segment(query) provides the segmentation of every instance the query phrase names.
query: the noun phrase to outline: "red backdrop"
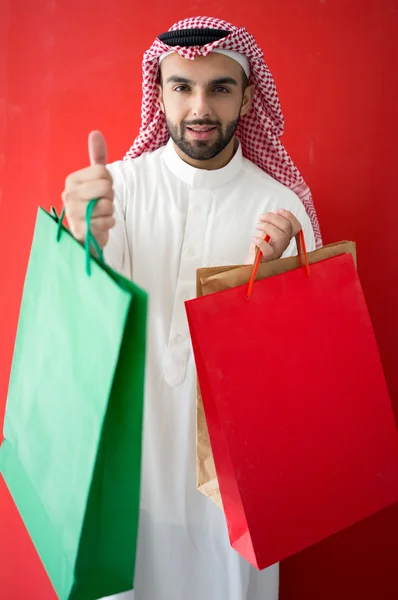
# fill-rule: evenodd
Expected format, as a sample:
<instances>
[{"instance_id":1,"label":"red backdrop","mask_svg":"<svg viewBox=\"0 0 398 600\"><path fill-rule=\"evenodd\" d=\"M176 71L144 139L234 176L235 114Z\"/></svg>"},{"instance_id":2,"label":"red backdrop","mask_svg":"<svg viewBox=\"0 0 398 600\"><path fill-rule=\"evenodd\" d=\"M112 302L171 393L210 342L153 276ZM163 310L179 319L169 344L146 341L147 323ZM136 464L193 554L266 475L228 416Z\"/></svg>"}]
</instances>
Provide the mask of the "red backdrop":
<instances>
[{"instance_id":1,"label":"red backdrop","mask_svg":"<svg viewBox=\"0 0 398 600\"><path fill-rule=\"evenodd\" d=\"M257 37L277 81L286 120L285 143L313 190L325 242L351 238L358 242L359 269L377 336L394 405L398 408L398 374L394 366L394 346L398 337L396 242L398 207L396 196L398 64L396 48L398 11L397 0L300 0L253 0L251 4L219 1L216 13L210 0L190 2L152 0L148 9L128 0L0 0L0 413L4 409L21 293L37 206L59 205L64 178L70 172L87 164L86 135L91 128L101 128L107 137L111 160L119 159L130 145L139 126L141 54L156 35L176 20L196 14L213 14L245 26ZM287 561L282 565L281 600L394 600L398 597L397 558L398 506L393 507ZM2 481L0 485L0 595L5 600L54 600L54 594Z\"/></svg>"}]
</instances>

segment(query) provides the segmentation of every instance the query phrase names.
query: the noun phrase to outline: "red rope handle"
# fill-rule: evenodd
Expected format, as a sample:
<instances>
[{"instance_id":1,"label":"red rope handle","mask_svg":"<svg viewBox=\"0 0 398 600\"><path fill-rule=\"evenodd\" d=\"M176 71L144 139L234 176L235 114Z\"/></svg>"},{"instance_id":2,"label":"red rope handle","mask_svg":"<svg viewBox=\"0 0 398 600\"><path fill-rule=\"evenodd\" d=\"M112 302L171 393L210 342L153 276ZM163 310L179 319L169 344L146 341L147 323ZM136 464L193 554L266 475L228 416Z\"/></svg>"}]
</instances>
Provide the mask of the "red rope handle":
<instances>
[{"instance_id":1,"label":"red rope handle","mask_svg":"<svg viewBox=\"0 0 398 600\"><path fill-rule=\"evenodd\" d=\"M250 298L253 288L255 280L260 263L262 255L262 253L260 249L258 249L258 250L251 277L249 282L248 289L246 297ZM265 243L270 241L270 237L267 233L264 238Z\"/></svg>"},{"instance_id":2,"label":"red rope handle","mask_svg":"<svg viewBox=\"0 0 398 600\"><path fill-rule=\"evenodd\" d=\"M297 246L300 265L301 268L303 265L302 255L304 255L306 272L308 279L310 276L310 271L307 252L306 247L303 230L300 230L296 239ZM262 254L261 250L259 248L256 258L251 276L248 286L246 297L248 300L252 293L256 277L260 263ZM270 241L270 237L267 233L264 238L265 243Z\"/></svg>"},{"instance_id":3,"label":"red rope handle","mask_svg":"<svg viewBox=\"0 0 398 600\"><path fill-rule=\"evenodd\" d=\"M304 254L305 262L306 273L308 278L310 277L310 270L307 252L305 240L303 230L300 230L299 234L298 235L298 245L297 243L300 263L301 268L303 265L302 258L302 254Z\"/></svg>"}]
</instances>

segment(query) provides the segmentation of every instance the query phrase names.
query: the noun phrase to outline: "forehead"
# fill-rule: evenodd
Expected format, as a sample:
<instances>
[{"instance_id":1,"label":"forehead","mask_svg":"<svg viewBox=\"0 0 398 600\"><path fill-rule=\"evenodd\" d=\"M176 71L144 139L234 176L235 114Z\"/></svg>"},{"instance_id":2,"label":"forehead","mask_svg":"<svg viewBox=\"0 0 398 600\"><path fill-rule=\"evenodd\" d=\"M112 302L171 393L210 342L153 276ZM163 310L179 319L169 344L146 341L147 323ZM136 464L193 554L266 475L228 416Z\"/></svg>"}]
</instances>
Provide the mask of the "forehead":
<instances>
[{"instance_id":1,"label":"forehead","mask_svg":"<svg viewBox=\"0 0 398 600\"><path fill-rule=\"evenodd\" d=\"M173 75L177 75L197 81L211 79L217 77L223 77L228 76L236 78L239 81L241 77L242 69L239 63L231 58L221 54L215 53L211 53L205 57L201 56L197 56L192 60L186 59L175 52L162 60L160 67L163 79Z\"/></svg>"}]
</instances>

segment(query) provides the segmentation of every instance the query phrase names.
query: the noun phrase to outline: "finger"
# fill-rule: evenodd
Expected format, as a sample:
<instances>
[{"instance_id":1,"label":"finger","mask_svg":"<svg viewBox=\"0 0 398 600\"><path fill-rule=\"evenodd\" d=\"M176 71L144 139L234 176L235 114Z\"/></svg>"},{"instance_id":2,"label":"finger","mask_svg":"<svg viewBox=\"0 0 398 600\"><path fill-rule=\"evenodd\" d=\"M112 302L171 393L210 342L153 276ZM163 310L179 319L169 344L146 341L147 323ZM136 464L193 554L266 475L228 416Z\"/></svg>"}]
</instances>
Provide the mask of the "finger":
<instances>
[{"instance_id":1,"label":"finger","mask_svg":"<svg viewBox=\"0 0 398 600\"><path fill-rule=\"evenodd\" d=\"M113 182L112 177L108 170L102 165L94 165L96 166L87 167L72 173L66 178L65 183L65 189L70 189L81 183L98 180L99 179L104 179Z\"/></svg>"},{"instance_id":2,"label":"finger","mask_svg":"<svg viewBox=\"0 0 398 600\"><path fill-rule=\"evenodd\" d=\"M101 249L101 250L107 245L109 238L109 231L105 231L107 232L96 233L95 235L92 233L93 236ZM85 238L85 234L82 240L83 242Z\"/></svg>"},{"instance_id":3,"label":"finger","mask_svg":"<svg viewBox=\"0 0 398 600\"><path fill-rule=\"evenodd\" d=\"M101 179L81 184L78 189L75 190L71 193L76 193L81 200L88 201L96 198L100 199L105 198L113 202L113 187L111 183L107 180Z\"/></svg>"},{"instance_id":4,"label":"finger","mask_svg":"<svg viewBox=\"0 0 398 600\"><path fill-rule=\"evenodd\" d=\"M254 245L260 250L264 259L265 260L269 260L273 258L275 254L275 251L271 244L271 239L270 242L266 242L263 238L264 237L254 237L253 240Z\"/></svg>"},{"instance_id":5,"label":"finger","mask_svg":"<svg viewBox=\"0 0 398 600\"><path fill-rule=\"evenodd\" d=\"M112 201L108 198L103 198L97 202L94 208L92 215L93 220L100 218L109 217L114 217L114 206Z\"/></svg>"},{"instance_id":6,"label":"finger","mask_svg":"<svg viewBox=\"0 0 398 600\"><path fill-rule=\"evenodd\" d=\"M291 239L292 235L292 225L290 220L278 214L274 213L266 213L261 215L257 225L261 228L262 223L270 223L279 229L287 236Z\"/></svg>"},{"instance_id":7,"label":"finger","mask_svg":"<svg viewBox=\"0 0 398 600\"><path fill-rule=\"evenodd\" d=\"M273 256L275 252L274 245L272 244L272 240L265 241L265 236L263 232L259 233L251 240L255 250L259 249L266 260ZM267 234L271 237L269 233Z\"/></svg>"},{"instance_id":8,"label":"finger","mask_svg":"<svg viewBox=\"0 0 398 600\"><path fill-rule=\"evenodd\" d=\"M66 214L69 222L80 223L85 223L86 219L86 213L87 203L82 202L80 199L76 201L67 201L65 205L66 209ZM114 217L114 209L112 201L108 199L102 199L95 205L92 216L92 221L108 217Z\"/></svg>"},{"instance_id":9,"label":"finger","mask_svg":"<svg viewBox=\"0 0 398 600\"><path fill-rule=\"evenodd\" d=\"M100 217L102 218L93 219L90 224L90 231L102 249L107 244L109 237L109 231L115 226L115 219L112 217ZM86 222L82 219L70 221L71 230L75 238L82 243L85 241L87 232Z\"/></svg>"},{"instance_id":10,"label":"finger","mask_svg":"<svg viewBox=\"0 0 398 600\"><path fill-rule=\"evenodd\" d=\"M291 240L291 227L289 223L288 228L288 232L278 227L271 223L267 222L259 222L256 227L256 235L263 238L264 238L266 233L271 236L271 230L272 232L272 236L274 240L277 239L278 241L287 240Z\"/></svg>"},{"instance_id":11,"label":"finger","mask_svg":"<svg viewBox=\"0 0 398 600\"><path fill-rule=\"evenodd\" d=\"M88 137L88 148L90 163L91 166L96 165L106 165L107 153L106 143L103 134L99 131L91 131Z\"/></svg>"},{"instance_id":12,"label":"finger","mask_svg":"<svg viewBox=\"0 0 398 600\"><path fill-rule=\"evenodd\" d=\"M65 189L62 195L63 200L65 205L69 205L75 203L79 204L90 201L94 198L102 199L106 199L111 203L113 202L114 194L112 185L109 181L103 180L96 180L81 184L77 188L76 186L70 189Z\"/></svg>"},{"instance_id":13,"label":"finger","mask_svg":"<svg viewBox=\"0 0 398 600\"><path fill-rule=\"evenodd\" d=\"M297 235L302 228L301 224L298 220L291 212L284 209L277 209L277 214L288 220L290 222L292 229L290 237L291 238Z\"/></svg>"},{"instance_id":14,"label":"finger","mask_svg":"<svg viewBox=\"0 0 398 600\"><path fill-rule=\"evenodd\" d=\"M92 221L98 218L109 217L114 217L114 208L113 201L108 198L102 198L95 206L92 215Z\"/></svg>"},{"instance_id":15,"label":"finger","mask_svg":"<svg viewBox=\"0 0 398 600\"><path fill-rule=\"evenodd\" d=\"M249 249L248 255L244 263L245 264L253 264L255 260L256 256L256 245L252 242Z\"/></svg>"},{"instance_id":16,"label":"finger","mask_svg":"<svg viewBox=\"0 0 398 600\"><path fill-rule=\"evenodd\" d=\"M289 243L291 237L278 227L268 222L264 222L257 225L257 229L256 238L264 239L265 235L269 235L271 239L270 242L271 246L277 246L283 244L285 245Z\"/></svg>"},{"instance_id":17,"label":"finger","mask_svg":"<svg viewBox=\"0 0 398 600\"><path fill-rule=\"evenodd\" d=\"M92 221L90 225L91 232L94 236L103 234L107 232L114 227L115 223L115 219L112 217L103 217Z\"/></svg>"}]
</instances>

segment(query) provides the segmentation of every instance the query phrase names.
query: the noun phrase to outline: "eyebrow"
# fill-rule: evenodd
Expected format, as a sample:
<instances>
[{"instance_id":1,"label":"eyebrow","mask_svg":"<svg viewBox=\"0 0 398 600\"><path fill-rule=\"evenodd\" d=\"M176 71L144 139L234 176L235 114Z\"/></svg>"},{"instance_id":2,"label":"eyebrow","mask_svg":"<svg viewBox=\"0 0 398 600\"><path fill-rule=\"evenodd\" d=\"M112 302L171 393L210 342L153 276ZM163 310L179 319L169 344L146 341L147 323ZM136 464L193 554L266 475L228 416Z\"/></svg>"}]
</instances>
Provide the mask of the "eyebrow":
<instances>
[{"instance_id":1,"label":"eyebrow","mask_svg":"<svg viewBox=\"0 0 398 600\"><path fill-rule=\"evenodd\" d=\"M208 85L221 85L226 84L238 86L238 82L232 77L226 76L227 77L222 77L211 80L208 83ZM172 75L167 78L167 83L180 83L190 85L195 85L195 81L176 75Z\"/></svg>"}]
</instances>

